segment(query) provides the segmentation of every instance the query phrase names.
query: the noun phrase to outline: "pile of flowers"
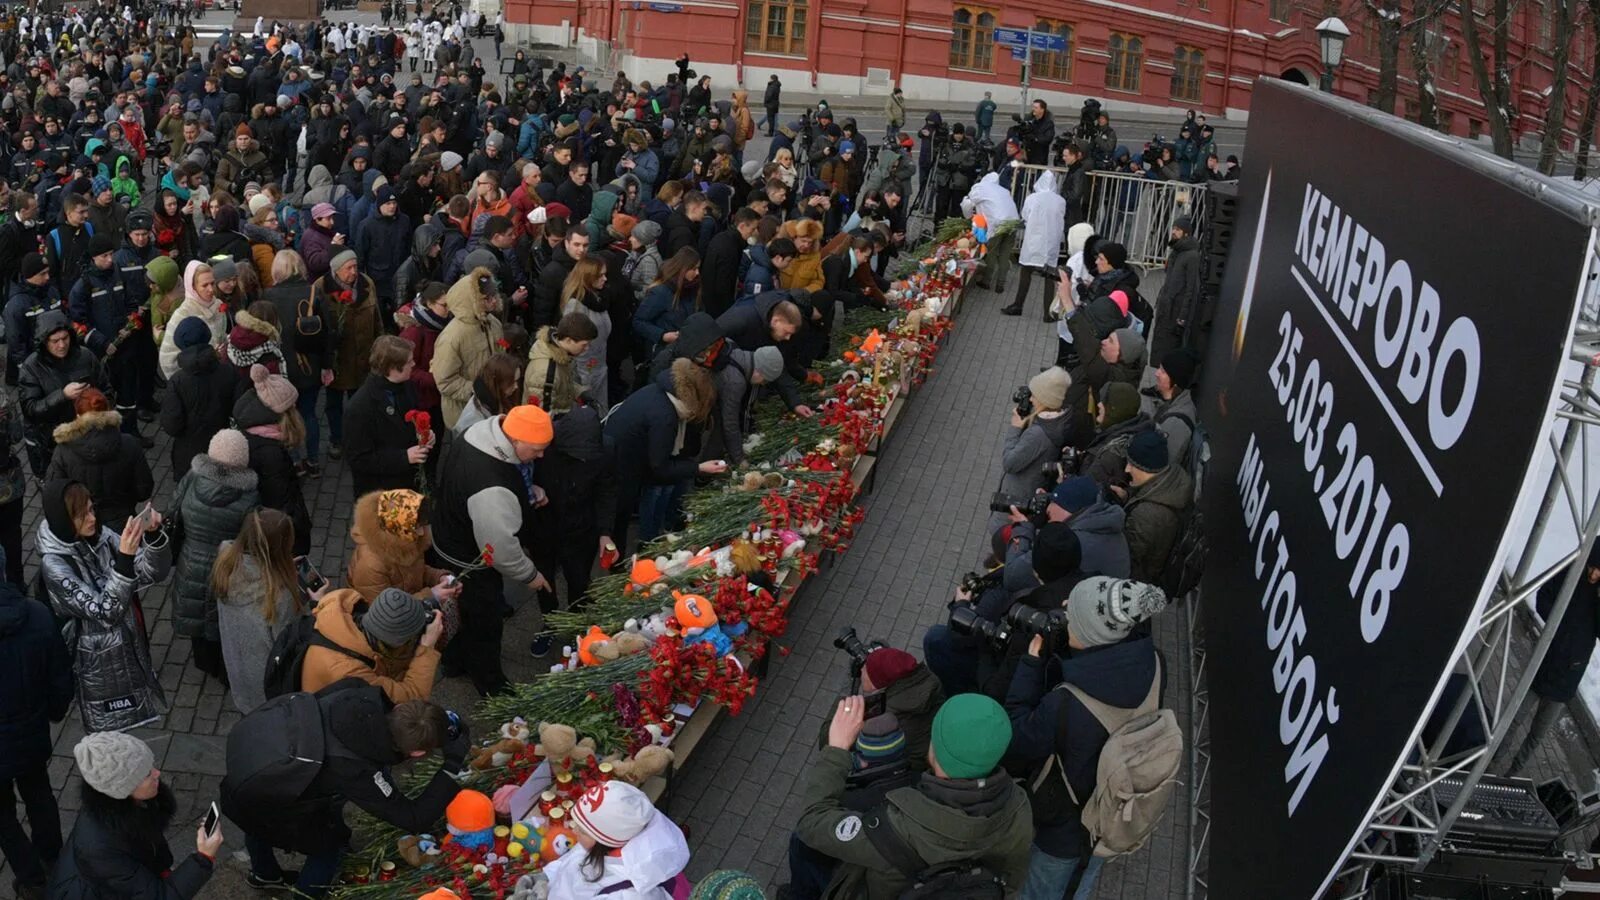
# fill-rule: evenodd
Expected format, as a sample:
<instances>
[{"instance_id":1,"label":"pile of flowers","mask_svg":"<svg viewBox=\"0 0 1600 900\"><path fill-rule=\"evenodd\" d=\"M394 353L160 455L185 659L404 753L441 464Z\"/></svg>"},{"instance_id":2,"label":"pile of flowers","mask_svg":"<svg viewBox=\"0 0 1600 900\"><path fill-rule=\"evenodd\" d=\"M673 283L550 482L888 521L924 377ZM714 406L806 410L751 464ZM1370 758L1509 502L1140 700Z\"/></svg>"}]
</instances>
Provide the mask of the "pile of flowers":
<instances>
[{"instance_id":1,"label":"pile of flowers","mask_svg":"<svg viewBox=\"0 0 1600 900\"><path fill-rule=\"evenodd\" d=\"M595 578L580 611L550 613L546 623L558 635L575 635L560 666L483 702L477 719L506 723L457 778L463 788L494 797L502 822L481 846L429 843L422 857L413 852L422 839L362 816L356 841L367 850L351 858L336 897L414 897L435 886L449 887L462 897L516 898L518 878L543 864L569 793L614 776L640 783L665 768L672 739L699 703L715 703L736 716L759 687L760 662L774 649L782 655L792 590L817 567L822 554L846 549L863 517L852 476L857 458L871 450L897 397L925 378L950 323L950 306L983 250L968 227L955 233L943 226L935 241L916 250L891 287L887 309L852 309L835 329L836 355L815 364L822 378L801 388L815 415L797 418L774 398L759 406L740 470L685 497L685 525L649 543L626 570ZM530 779L551 779L525 820L506 819L501 802ZM413 791L437 769L420 765L407 779ZM475 565L489 565L494 550L486 546ZM582 736L577 748L557 735ZM430 423L413 422L420 434Z\"/></svg>"}]
</instances>

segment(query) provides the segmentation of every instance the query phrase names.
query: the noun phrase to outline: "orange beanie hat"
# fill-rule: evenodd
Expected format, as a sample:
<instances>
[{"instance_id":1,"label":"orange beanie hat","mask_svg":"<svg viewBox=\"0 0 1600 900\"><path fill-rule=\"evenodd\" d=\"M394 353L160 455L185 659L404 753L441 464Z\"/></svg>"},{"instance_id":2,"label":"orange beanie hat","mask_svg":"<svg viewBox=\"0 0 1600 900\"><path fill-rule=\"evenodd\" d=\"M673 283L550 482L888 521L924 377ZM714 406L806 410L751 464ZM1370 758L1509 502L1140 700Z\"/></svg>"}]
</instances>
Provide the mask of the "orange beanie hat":
<instances>
[{"instance_id":1,"label":"orange beanie hat","mask_svg":"<svg viewBox=\"0 0 1600 900\"><path fill-rule=\"evenodd\" d=\"M545 410L533 405L522 405L513 408L505 415L502 427L505 434L512 439L533 444L549 444L554 436L551 417Z\"/></svg>"}]
</instances>

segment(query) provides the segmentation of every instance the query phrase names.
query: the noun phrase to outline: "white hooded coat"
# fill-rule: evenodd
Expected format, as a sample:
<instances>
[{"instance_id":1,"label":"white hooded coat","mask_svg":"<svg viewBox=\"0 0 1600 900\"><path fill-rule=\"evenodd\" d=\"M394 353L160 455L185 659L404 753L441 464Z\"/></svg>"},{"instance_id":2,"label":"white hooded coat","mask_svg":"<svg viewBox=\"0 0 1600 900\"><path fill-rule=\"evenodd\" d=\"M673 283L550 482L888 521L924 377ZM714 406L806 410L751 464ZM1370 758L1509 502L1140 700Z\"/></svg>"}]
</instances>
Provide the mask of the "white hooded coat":
<instances>
[{"instance_id":1,"label":"white hooded coat","mask_svg":"<svg viewBox=\"0 0 1600 900\"><path fill-rule=\"evenodd\" d=\"M1019 262L1023 266L1054 267L1057 263L1063 236L1066 205L1065 199L1057 192L1054 173L1046 170L1039 175L1031 192L1024 202L1021 213L1025 226L1020 247Z\"/></svg>"},{"instance_id":2,"label":"white hooded coat","mask_svg":"<svg viewBox=\"0 0 1600 900\"><path fill-rule=\"evenodd\" d=\"M1020 218L1015 202L1008 191L999 184L998 174L991 172L983 177L970 191L961 204L963 214L969 218L979 213L983 214L987 221L987 226L992 235L995 228L1001 224Z\"/></svg>"},{"instance_id":3,"label":"white hooded coat","mask_svg":"<svg viewBox=\"0 0 1600 900\"><path fill-rule=\"evenodd\" d=\"M672 894L659 886L683 871L688 864L690 853L680 828L664 814L658 812L644 829L621 848L620 855L605 858L605 872L596 881L588 881L581 869L581 863L587 854L580 845L543 869L549 880L549 900L582 900L602 896L614 900L670 900ZM632 886L617 888L626 881Z\"/></svg>"}]
</instances>

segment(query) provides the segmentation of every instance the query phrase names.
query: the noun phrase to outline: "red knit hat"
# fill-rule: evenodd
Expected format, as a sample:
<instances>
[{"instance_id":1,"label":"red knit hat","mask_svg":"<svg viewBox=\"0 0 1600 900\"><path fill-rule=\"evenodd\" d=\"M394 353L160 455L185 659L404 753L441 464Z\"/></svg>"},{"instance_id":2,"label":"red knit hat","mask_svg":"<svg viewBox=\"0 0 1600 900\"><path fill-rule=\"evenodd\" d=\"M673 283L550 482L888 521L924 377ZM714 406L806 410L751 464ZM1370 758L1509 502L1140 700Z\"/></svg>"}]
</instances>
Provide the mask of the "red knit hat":
<instances>
[{"instance_id":1,"label":"red knit hat","mask_svg":"<svg viewBox=\"0 0 1600 900\"><path fill-rule=\"evenodd\" d=\"M868 677L875 688L881 690L912 673L918 664L916 658L905 651L894 648L885 647L874 650L867 655L865 670Z\"/></svg>"}]
</instances>

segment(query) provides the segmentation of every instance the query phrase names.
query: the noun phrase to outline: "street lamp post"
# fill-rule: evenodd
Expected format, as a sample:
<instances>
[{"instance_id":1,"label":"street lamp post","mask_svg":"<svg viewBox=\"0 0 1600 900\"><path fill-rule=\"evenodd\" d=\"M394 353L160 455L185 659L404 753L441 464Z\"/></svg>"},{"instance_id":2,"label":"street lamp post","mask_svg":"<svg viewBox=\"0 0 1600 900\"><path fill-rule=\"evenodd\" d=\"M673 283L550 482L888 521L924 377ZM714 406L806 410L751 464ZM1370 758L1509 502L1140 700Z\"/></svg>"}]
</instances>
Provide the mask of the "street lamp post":
<instances>
[{"instance_id":1,"label":"street lamp post","mask_svg":"<svg viewBox=\"0 0 1600 900\"><path fill-rule=\"evenodd\" d=\"M1323 92L1332 93L1334 88L1335 71L1342 60L1343 47L1351 32L1339 17L1329 17L1320 22L1315 28L1320 42L1323 71L1321 76L1320 87Z\"/></svg>"}]
</instances>

